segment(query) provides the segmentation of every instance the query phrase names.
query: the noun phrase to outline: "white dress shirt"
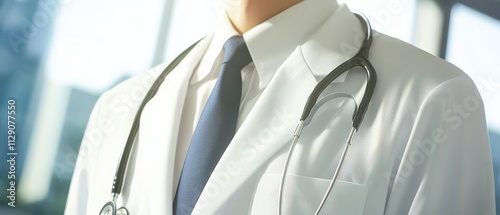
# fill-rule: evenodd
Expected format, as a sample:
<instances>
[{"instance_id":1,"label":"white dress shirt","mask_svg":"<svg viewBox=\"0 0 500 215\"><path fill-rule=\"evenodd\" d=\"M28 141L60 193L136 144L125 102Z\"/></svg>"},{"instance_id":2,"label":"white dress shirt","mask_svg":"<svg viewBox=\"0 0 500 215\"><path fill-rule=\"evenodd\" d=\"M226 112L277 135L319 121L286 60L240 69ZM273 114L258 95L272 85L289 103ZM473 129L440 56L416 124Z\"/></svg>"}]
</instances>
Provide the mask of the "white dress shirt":
<instances>
[{"instance_id":1,"label":"white dress shirt","mask_svg":"<svg viewBox=\"0 0 500 215\"><path fill-rule=\"evenodd\" d=\"M335 1L323 0L311 0L298 3L287 10L271 18L272 22L265 22L245 32L243 36L250 52L253 62L242 69L242 95L237 125L238 129L274 75L278 68L294 50L296 46L304 42L309 34L320 26L324 21L338 6ZM190 142L200 116L219 75L224 55L222 48L226 40L235 35L239 35L226 14L222 14L215 32L206 52L194 71L190 81L181 120L174 173L174 188L177 185Z\"/></svg>"}]
</instances>

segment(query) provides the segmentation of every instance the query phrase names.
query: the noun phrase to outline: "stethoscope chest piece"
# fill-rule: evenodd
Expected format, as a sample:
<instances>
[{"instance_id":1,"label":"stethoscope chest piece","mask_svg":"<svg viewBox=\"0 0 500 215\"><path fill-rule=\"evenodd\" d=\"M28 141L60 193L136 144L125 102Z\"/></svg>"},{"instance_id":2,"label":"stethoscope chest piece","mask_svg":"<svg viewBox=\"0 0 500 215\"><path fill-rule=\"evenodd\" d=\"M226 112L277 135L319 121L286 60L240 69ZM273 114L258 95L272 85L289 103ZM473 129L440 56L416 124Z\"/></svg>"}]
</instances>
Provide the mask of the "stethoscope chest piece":
<instances>
[{"instance_id":1,"label":"stethoscope chest piece","mask_svg":"<svg viewBox=\"0 0 500 215\"><path fill-rule=\"evenodd\" d=\"M106 203L102 208L99 214L100 215L115 215L116 213L116 206L114 202L112 201L110 201Z\"/></svg>"},{"instance_id":2,"label":"stethoscope chest piece","mask_svg":"<svg viewBox=\"0 0 500 215\"><path fill-rule=\"evenodd\" d=\"M99 214L100 215L129 215L129 211L125 207L121 207L117 209L116 210L116 205L113 201L109 201L103 206Z\"/></svg>"}]
</instances>

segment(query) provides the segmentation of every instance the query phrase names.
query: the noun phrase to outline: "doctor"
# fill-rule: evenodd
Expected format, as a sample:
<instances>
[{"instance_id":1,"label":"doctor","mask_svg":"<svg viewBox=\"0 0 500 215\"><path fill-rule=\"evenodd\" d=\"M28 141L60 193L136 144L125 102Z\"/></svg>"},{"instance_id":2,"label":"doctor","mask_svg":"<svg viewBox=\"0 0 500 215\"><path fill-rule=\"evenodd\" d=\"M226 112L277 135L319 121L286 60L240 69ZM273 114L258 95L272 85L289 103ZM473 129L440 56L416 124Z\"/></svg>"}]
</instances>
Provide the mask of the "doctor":
<instances>
[{"instance_id":1,"label":"doctor","mask_svg":"<svg viewBox=\"0 0 500 215\"><path fill-rule=\"evenodd\" d=\"M359 21L345 5L339 5L333 0L240 0L230 2L218 29L201 40L165 79L155 96L143 109L138 133L128 163L122 192L116 200L117 207L126 207L131 214L175 214L191 213L196 214L277 214L281 173L294 130L308 95L318 82L333 69L356 53L365 35ZM349 150L341 172L322 214L374 215L429 214L495 214L492 166L482 101L471 79L453 65L400 41L381 34L375 34L369 57L378 74L378 80L369 108ZM99 214L104 203L110 201L112 181L135 115L143 98L158 75L168 66L168 62L122 83L101 96L91 115L75 169L66 207L66 215ZM329 183L349 132L354 103L350 99L338 98L326 102L311 116L291 159L283 191L282 214L314 214ZM251 59L241 70L241 95L234 122L234 133L225 147L217 148L222 153L195 200L192 206L179 200L180 184L185 183L186 165L194 160L191 150L204 110L224 68L226 41L236 35L242 35ZM366 81L363 73L353 70L340 77L328 87L325 93L346 92L359 101Z\"/></svg>"}]
</instances>

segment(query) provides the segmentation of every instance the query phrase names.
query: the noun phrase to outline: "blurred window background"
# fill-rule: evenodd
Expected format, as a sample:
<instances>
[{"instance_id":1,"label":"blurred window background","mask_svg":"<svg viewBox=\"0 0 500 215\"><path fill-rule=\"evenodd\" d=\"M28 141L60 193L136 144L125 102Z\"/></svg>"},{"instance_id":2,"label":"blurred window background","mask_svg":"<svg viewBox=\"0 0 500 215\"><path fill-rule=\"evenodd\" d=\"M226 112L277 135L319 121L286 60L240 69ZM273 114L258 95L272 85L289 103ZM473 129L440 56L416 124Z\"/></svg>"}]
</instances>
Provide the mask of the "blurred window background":
<instances>
[{"instance_id":1,"label":"blurred window background","mask_svg":"<svg viewBox=\"0 0 500 215\"><path fill-rule=\"evenodd\" d=\"M1 0L0 5L0 114L0 138L2 142L0 149L0 185L0 214L19 215L31 214L44 215L63 214L66 198L83 133L92 108L101 93L133 75L143 72L160 63L171 60L186 47L210 31L217 19L218 13L229 0L141 0L84 0ZM345 0L349 7L365 13L370 19L374 29L412 44L453 63L470 75L477 85L485 104L494 163L497 197L497 207L500 208L500 112L500 72L496 64L499 59L500 41L500 0L381 0L375 1ZM16 209L8 207L9 197L9 180L7 176L9 171L7 137L7 108L9 100L15 100L16 110ZM103 191L103 195L108 195L109 191Z\"/></svg>"}]
</instances>

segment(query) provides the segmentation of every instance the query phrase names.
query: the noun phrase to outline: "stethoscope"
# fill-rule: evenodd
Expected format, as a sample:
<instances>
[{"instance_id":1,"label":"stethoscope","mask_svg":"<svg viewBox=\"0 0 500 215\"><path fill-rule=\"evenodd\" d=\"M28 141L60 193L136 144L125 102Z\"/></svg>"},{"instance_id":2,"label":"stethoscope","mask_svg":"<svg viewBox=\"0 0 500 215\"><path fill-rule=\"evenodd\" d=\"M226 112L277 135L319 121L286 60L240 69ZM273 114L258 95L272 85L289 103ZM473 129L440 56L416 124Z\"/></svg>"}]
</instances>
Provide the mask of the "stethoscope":
<instances>
[{"instance_id":1,"label":"stethoscope","mask_svg":"<svg viewBox=\"0 0 500 215\"><path fill-rule=\"evenodd\" d=\"M293 135L293 139L287 155L280 183L279 194L279 206L278 213L281 215L282 209L282 197L285 178L288 168L289 162L295 146L299 139L306 121L311 113L315 111L315 105L324 103L321 100L317 102L320 95L329 84L342 74L355 67L361 67L366 73L367 77L367 81L364 94L358 107L356 104L352 120L352 128L331 182L315 214L319 214L323 208L331 192L336 181L354 134L358 129L365 114L374 91L376 83L376 74L375 70L368 59L368 55L372 40L372 35L370 23L366 17L359 13L354 13L361 22L367 35L360 49L356 55L336 68L318 83L308 98L298 125ZM192 45L173 60L155 81L142 102L135 116L134 121L119 162L113 181L111 195L111 200L104 205L99 214L102 215L129 215L129 210L125 207L117 208L116 202L118 197L122 190L124 177L130 154L132 148L138 132L140 117L145 106L153 97L167 75L177 66L199 41ZM352 96L342 93L337 93L328 97L348 97L354 100Z\"/></svg>"},{"instance_id":2,"label":"stethoscope","mask_svg":"<svg viewBox=\"0 0 500 215\"><path fill-rule=\"evenodd\" d=\"M342 154L331 181L315 213L317 215L321 212L325 205L337 179L355 132L357 131L361 123L366 112L375 88L376 82L376 72L368 59L369 50L371 46L372 38L372 33L370 24L367 18L363 15L359 13L354 13L361 22L366 33L366 37L356 55L337 67L318 83L309 96L302 113L300 120L294 133L292 143L287 154L280 182L279 193L279 203L278 214L282 215L283 195L283 190L286 176L290 160L290 158L299 139L306 122L311 113L315 111L314 106L318 107L326 101L339 97L346 97L352 99L356 105L353 115L351 131L345 144ZM326 96L318 102L317 100L326 87L342 74L355 67L360 67L366 72L366 76L367 81L364 94L358 107L354 99L351 95L343 93L337 93Z\"/></svg>"}]
</instances>

